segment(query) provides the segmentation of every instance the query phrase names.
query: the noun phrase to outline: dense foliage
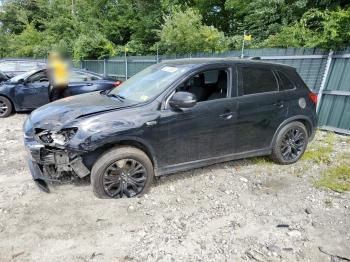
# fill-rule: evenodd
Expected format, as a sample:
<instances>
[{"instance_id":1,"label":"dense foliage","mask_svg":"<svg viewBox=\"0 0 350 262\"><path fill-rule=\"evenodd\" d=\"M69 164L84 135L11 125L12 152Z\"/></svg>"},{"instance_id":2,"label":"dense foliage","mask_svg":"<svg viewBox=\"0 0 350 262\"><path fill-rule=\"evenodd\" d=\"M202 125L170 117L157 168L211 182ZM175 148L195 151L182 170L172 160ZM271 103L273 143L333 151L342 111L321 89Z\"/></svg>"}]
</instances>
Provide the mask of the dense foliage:
<instances>
[{"instance_id":1,"label":"dense foliage","mask_svg":"<svg viewBox=\"0 0 350 262\"><path fill-rule=\"evenodd\" d=\"M244 29L253 36L253 41L249 43L251 48L262 47L320 47L330 49L344 48L350 44L350 5L348 0L202 0L41 0L3 0L0 9L0 57L10 56L31 57L45 57L50 50L58 50L72 56L76 59L91 58L101 58L119 54L127 50L132 54L144 54L155 53L158 47L161 53L188 53L200 51L221 51L240 48Z\"/></svg>"}]
</instances>

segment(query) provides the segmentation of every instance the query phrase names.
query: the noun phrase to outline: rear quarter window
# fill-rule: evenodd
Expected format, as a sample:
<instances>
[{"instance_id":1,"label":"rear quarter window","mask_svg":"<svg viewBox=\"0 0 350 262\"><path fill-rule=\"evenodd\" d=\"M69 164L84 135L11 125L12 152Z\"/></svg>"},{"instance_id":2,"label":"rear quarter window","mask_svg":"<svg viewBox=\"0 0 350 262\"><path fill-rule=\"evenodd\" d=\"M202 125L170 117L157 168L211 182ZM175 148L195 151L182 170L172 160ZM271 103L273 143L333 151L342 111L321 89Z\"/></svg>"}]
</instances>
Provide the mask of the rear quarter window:
<instances>
[{"instance_id":1,"label":"rear quarter window","mask_svg":"<svg viewBox=\"0 0 350 262\"><path fill-rule=\"evenodd\" d=\"M274 74L271 69L255 67L241 67L240 69L241 85L242 95L246 95L262 93L269 92L278 91L278 85L277 80Z\"/></svg>"},{"instance_id":2,"label":"rear quarter window","mask_svg":"<svg viewBox=\"0 0 350 262\"><path fill-rule=\"evenodd\" d=\"M295 88L296 87L295 84L287 74L281 71L277 71L278 77L279 75L280 87L280 91L290 90Z\"/></svg>"}]
</instances>

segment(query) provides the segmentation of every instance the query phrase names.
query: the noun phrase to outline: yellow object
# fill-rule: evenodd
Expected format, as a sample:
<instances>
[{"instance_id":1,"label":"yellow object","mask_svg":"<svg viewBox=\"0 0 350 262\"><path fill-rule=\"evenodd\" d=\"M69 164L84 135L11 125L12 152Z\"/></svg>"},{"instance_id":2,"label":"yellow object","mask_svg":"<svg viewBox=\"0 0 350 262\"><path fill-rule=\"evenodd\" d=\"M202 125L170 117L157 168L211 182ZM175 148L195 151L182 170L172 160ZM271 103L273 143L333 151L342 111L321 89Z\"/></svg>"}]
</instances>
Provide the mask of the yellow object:
<instances>
[{"instance_id":1,"label":"yellow object","mask_svg":"<svg viewBox=\"0 0 350 262\"><path fill-rule=\"evenodd\" d=\"M50 77L50 81L53 87L56 88L66 87L68 85L69 79L69 75L68 66L60 56L56 54L51 54L49 58L49 62L48 66Z\"/></svg>"},{"instance_id":2,"label":"yellow object","mask_svg":"<svg viewBox=\"0 0 350 262\"><path fill-rule=\"evenodd\" d=\"M252 36L250 35L244 35L244 40L247 41L252 41Z\"/></svg>"}]
</instances>

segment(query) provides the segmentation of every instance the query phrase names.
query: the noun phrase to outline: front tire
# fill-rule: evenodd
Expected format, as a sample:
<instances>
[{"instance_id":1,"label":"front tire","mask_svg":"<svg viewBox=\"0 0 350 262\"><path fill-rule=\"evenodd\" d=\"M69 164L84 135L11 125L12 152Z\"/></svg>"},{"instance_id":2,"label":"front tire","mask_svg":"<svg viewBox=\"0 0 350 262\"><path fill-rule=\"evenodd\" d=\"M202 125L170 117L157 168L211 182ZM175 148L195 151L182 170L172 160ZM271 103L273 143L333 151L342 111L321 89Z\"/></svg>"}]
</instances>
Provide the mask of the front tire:
<instances>
[{"instance_id":1,"label":"front tire","mask_svg":"<svg viewBox=\"0 0 350 262\"><path fill-rule=\"evenodd\" d=\"M11 101L5 97L1 96L0 97L0 118L5 118L12 114L13 108Z\"/></svg>"},{"instance_id":2,"label":"front tire","mask_svg":"<svg viewBox=\"0 0 350 262\"><path fill-rule=\"evenodd\" d=\"M91 182L94 194L99 198L111 198L138 197L144 195L148 190L153 180L154 172L152 162L144 152L136 148L128 146L121 146L112 149L103 154L95 163L91 171Z\"/></svg>"},{"instance_id":3,"label":"front tire","mask_svg":"<svg viewBox=\"0 0 350 262\"><path fill-rule=\"evenodd\" d=\"M276 139L273 146L271 158L277 163L285 165L294 163L298 161L302 156L306 149L308 142L308 133L305 126L300 122L296 121L286 124L278 133Z\"/></svg>"}]
</instances>

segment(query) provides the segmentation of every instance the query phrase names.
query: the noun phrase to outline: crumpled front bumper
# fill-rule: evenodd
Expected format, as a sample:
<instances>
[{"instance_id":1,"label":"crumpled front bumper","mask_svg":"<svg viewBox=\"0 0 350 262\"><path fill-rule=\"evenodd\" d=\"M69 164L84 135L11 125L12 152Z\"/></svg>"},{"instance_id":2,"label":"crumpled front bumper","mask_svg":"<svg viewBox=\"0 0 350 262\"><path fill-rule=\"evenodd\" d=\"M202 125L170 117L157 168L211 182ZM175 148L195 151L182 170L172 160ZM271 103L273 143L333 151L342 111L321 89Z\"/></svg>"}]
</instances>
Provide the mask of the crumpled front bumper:
<instances>
[{"instance_id":1,"label":"crumpled front bumper","mask_svg":"<svg viewBox=\"0 0 350 262\"><path fill-rule=\"evenodd\" d=\"M28 159L28 165L33 179L36 184L39 188L41 190L47 193L51 192L46 181L47 179L44 177L42 172L38 164L30 159Z\"/></svg>"},{"instance_id":2,"label":"crumpled front bumper","mask_svg":"<svg viewBox=\"0 0 350 262\"><path fill-rule=\"evenodd\" d=\"M46 181L48 178L43 175L42 167L39 166L38 162L40 162L40 150L45 147L44 146L35 141L29 141L29 140L25 138L25 147L27 151L28 159L29 160L27 160L30 172L34 181L39 188L40 189L45 192L49 194L50 190Z\"/></svg>"},{"instance_id":3,"label":"crumpled front bumper","mask_svg":"<svg viewBox=\"0 0 350 262\"><path fill-rule=\"evenodd\" d=\"M65 150L59 149L48 148L38 142L34 138L26 137L25 136L24 141L26 150L28 154L28 165L33 179L39 188L44 192L49 193L50 191L47 181L51 181L60 182L60 180L54 179L46 175L44 171L46 166L55 166L55 169L59 172L73 172L80 177L86 176L90 174L90 170L85 167L80 156L70 153Z\"/></svg>"}]
</instances>

